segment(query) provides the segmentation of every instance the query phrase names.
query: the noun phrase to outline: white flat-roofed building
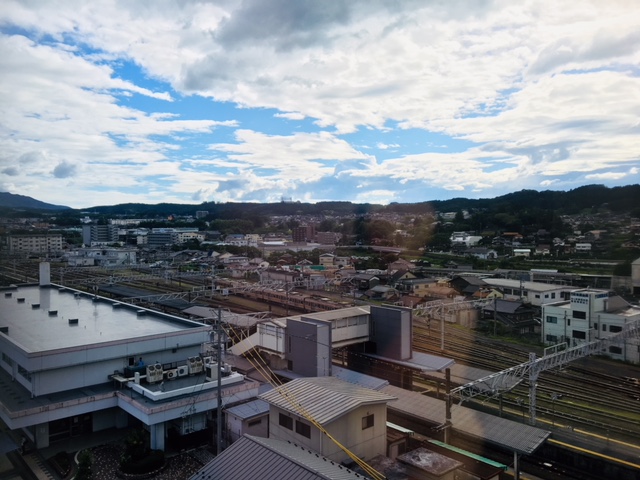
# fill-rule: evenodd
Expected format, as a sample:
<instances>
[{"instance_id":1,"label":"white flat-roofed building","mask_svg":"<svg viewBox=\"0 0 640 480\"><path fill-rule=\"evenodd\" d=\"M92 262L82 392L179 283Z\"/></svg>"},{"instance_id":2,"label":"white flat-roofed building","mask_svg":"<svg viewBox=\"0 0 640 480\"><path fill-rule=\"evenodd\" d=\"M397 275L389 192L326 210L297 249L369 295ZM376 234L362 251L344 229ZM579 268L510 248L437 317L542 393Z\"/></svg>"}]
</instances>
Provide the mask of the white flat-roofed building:
<instances>
[{"instance_id":1,"label":"white flat-roofed building","mask_svg":"<svg viewBox=\"0 0 640 480\"><path fill-rule=\"evenodd\" d=\"M627 324L640 322L640 307L631 305L617 295L611 295L607 290L591 289L578 289L571 292L570 300L542 305L542 340L544 344L551 345L565 343L570 347L576 346L582 343L601 340L622 332ZM636 364L640 363L640 342L638 338L629 338L622 342L608 346L603 353L615 359L631 362Z\"/></svg>"},{"instance_id":2,"label":"white flat-roofed building","mask_svg":"<svg viewBox=\"0 0 640 480\"><path fill-rule=\"evenodd\" d=\"M534 306L539 307L544 304L556 302L563 300L568 299L571 291L577 289L574 287L564 286L544 283L540 282L522 281L510 279L494 278L484 278L483 281L488 285L494 288L499 288L503 294L505 300L517 300L521 299L528 302Z\"/></svg>"},{"instance_id":3,"label":"white flat-roofed building","mask_svg":"<svg viewBox=\"0 0 640 480\"><path fill-rule=\"evenodd\" d=\"M150 433L152 449L163 449L170 427L185 435L205 428L211 412L217 405L217 379L211 382L212 373L205 366L212 363L211 326L52 284L49 280L49 264L42 264L40 285L23 285L0 290L0 384L0 417L11 430L21 430L39 449L79 433L90 433L111 428L122 428L141 422ZM221 381L223 402L247 400L257 395L257 383L245 380L242 375L226 369ZM197 363L204 367L199 370L191 367Z\"/></svg>"}]
</instances>

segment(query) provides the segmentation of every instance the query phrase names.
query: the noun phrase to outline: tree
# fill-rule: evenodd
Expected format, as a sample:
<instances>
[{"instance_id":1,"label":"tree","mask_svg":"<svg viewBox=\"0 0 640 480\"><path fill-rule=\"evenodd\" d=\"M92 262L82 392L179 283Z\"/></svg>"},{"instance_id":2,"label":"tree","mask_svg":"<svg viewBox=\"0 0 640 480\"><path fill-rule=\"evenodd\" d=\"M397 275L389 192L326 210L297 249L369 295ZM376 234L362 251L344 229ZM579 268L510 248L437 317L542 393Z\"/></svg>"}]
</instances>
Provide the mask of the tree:
<instances>
[{"instance_id":1,"label":"tree","mask_svg":"<svg viewBox=\"0 0 640 480\"><path fill-rule=\"evenodd\" d=\"M89 480L93 478L92 473L92 457L91 453L87 450L83 450L78 456L78 468L77 472L75 476L75 480Z\"/></svg>"}]
</instances>

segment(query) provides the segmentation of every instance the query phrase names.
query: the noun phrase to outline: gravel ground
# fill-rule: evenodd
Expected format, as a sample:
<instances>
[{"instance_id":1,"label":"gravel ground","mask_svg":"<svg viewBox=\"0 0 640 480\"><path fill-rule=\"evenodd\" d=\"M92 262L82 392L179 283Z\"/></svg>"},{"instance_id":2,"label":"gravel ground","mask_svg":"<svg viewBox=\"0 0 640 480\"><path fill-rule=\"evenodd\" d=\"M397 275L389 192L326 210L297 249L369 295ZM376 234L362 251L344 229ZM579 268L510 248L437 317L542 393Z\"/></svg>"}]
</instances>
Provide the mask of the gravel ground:
<instances>
[{"instance_id":1,"label":"gravel ground","mask_svg":"<svg viewBox=\"0 0 640 480\"><path fill-rule=\"evenodd\" d=\"M187 479L194 475L206 463L215 457L207 449L199 449L168 457L166 463L166 467L159 473L151 477L146 477L158 480L180 480ZM115 475L118 467L121 454L123 450L122 446L115 444L109 444L102 446L96 447L91 450L93 459L92 466L92 472L93 478L100 480L122 480Z\"/></svg>"}]
</instances>

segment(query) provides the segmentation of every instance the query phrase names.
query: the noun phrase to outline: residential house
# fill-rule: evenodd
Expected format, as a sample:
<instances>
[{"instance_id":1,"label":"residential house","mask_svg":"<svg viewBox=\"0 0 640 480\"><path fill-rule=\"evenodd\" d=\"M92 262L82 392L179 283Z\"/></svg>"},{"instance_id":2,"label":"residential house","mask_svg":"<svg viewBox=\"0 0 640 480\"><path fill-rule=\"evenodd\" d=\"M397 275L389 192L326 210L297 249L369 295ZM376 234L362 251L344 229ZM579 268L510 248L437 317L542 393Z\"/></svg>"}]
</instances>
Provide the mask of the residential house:
<instances>
[{"instance_id":1,"label":"residential house","mask_svg":"<svg viewBox=\"0 0 640 480\"><path fill-rule=\"evenodd\" d=\"M332 377L312 377L308 378L297 378L258 397L270 404L269 436L274 439L293 442L302 445L335 462L350 462L352 458L337 444L329 439L334 438L355 455L365 460L386 454L386 437L387 403L396 399L384 393L366 388Z\"/></svg>"},{"instance_id":2,"label":"residential house","mask_svg":"<svg viewBox=\"0 0 640 480\"><path fill-rule=\"evenodd\" d=\"M535 310L527 303L520 301L516 301L494 298L493 302L487 302L482 308L482 318L486 320L495 320L503 324L510 331L515 333L524 334L535 333L539 331L539 323L534 320Z\"/></svg>"},{"instance_id":3,"label":"residential house","mask_svg":"<svg viewBox=\"0 0 640 480\"><path fill-rule=\"evenodd\" d=\"M311 480L362 480L363 476L336 462L319 455L298 442L286 441L273 438L263 438L259 436L244 435L196 473L188 480L201 480L205 479L230 480L278 479L285 478Z\"/></svg>"},{"instance_id":4,"label":"residential house","mask_svg":"<svg viewBox=\"0 0 640 480\"><path fill-rule=\"evenodd\" d=\"M465 296L469 296L473 295L476 291L488 287L484 280L480 277L472 275L466 276L456 276L450 280L450 285L461 295Z\"/></svg>"},{"instance_id":5,"label":"residential house","mask_svg":"<svg viewBox=\"0 0 640 480\"><path fill-rule=\"evenodd\" d=\"M399 259L390 263L387 268L387 272L392 272L401 270L406 271L413 271L417 266L413 263L403 259Z\"/></svg>"},{"instance_id":6,"label":"residential house","mask_svg":"<svg viewBox=\"0 0 640 480\"><path fill-rule=\"evenodd\" d=\"M269 404L263 400L257 399L251 401L233 406L225 409L224 413L226 421L226 429L228 441L232 443L238 440L244 435L255 435L259 437L269 437L269 432L268 428L269 422Z\"/></svg>"}]
</instances>

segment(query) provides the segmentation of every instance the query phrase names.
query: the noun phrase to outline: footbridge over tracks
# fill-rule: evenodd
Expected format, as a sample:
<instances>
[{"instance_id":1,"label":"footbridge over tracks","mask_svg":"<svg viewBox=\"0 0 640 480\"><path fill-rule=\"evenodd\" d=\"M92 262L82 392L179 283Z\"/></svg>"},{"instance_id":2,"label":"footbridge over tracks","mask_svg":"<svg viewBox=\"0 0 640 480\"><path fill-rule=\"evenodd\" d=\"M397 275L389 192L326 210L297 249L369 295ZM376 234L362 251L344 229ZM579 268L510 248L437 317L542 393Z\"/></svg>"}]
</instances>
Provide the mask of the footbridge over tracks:
<instances>
[{"instance_id":1,"label":"footbridge over tracks","mask_svg":"<svg viewBox=\"0 0 640 480\"><path fill-rule=\"evenodd\" d=\"M257 331L248 337L240 339L230 348L231 354L242 355L254 348L284 357L288 346L285 340L288 334L292 342L299 342L305 340L311 340L311 337L296 338L287 327L293 322L304 322L316 325L323 325L330 329L330 348L335 349L366 342L370 340L371 325L370 306L359 306L303 315L298 315L276 319L265 320L257 324Z\"/></svg>"}]
</instances>

